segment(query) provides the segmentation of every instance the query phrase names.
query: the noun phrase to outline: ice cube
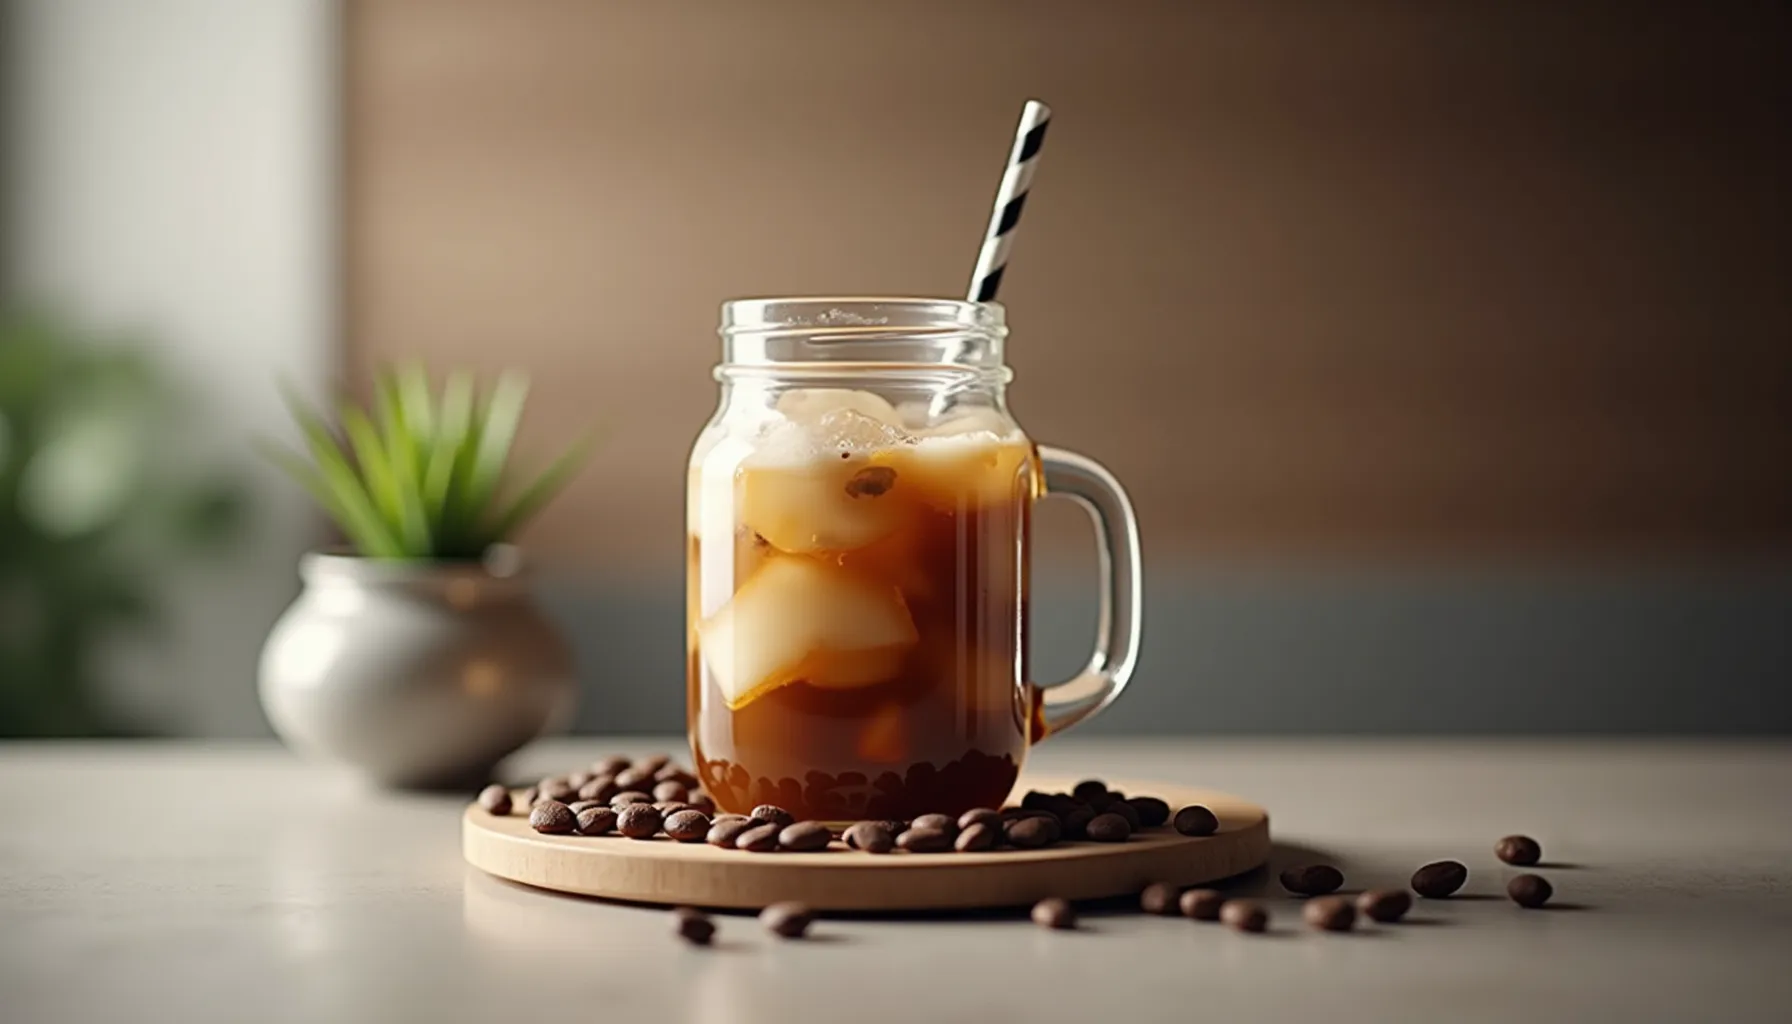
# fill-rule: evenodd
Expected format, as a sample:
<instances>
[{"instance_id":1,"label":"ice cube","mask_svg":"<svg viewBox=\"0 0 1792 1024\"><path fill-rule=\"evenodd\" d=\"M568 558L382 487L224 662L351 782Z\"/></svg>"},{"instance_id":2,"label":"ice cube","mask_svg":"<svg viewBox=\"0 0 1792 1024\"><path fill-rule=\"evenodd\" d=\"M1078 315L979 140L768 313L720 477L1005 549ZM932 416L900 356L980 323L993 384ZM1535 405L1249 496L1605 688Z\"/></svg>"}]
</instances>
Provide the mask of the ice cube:
<instances>
[{"instance_id":1,"label":"ice cube","mask_svg":"<svg viewBox=\"0 0 1792 1024\"><path fill-rule=\"evenodd\" d=\"M742 523L781 551L798 554L852 551L874 543L899 528L903 521L903 498L896 493L904 486L899 473L871 459L848 452L841 457L818 459L804 466L775 468L751 466L743 470L740 483L739 515Z\"/></svg>"},{"instance_id":2,"label":"ice cube","mask_svg":"<svg viewBox=\"0 0 1792 1024\"><path fill-rule=\"evenodd\" d=\"M825 688L847 688L878 684L896 675L919 636L898 589L806 557L771 557L719 612L699 625L701 655L729 707L738 708L766 692L800 681Z\"/></svg>"},{"instance_id":3,"label":"ice cube","mask_svg":"<svg viewBox=\"0 0 1792 1024\"><path fill-rule=\"evenodd\" d=\"M1033 495L1033 483L1030 447L1023 442L1005 441L980 430L965 433L921 438L908 455L913 471L909 474L912 492L929 506L945 511L956 511L968 506L1005 504Z\"/></svg>"},{"instance_id":4,"label":"ice cube","mask_svg":"<svg viewBox=\"0 0 1792 1024\"><path fill-rule=\"evenodd\" d=\"M892 427L902 427L903 420L889 403L877 394L862 390L826 388L792 389L784 393L776 404L777 411L793 422L808 425L818 423L825 415L838 410L849 410Z\"/></svg>"}]
</instances>

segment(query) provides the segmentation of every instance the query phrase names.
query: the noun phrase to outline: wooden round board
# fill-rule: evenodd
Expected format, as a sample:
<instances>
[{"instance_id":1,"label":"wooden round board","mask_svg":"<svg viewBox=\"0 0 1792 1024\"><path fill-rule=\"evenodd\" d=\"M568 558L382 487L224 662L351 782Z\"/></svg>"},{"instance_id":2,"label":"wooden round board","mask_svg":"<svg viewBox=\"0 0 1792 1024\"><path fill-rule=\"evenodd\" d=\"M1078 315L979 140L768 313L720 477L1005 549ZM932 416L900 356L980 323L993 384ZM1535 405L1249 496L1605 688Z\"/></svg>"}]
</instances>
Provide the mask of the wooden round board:
<instances>
[{"instance_id":1,"label":"wooden round board","mask_svg":"<svg viewBox=\"0 0 1792 1024\"><path fill-rule=\"evenodd\" d=\"M780 900L798 900L820 910L882 911L994 907L1027 904L1048 896L1088 899L1131 893L1154 881L1193 885L1241 874L1266 862L1271 847L1266 810L1230 794L1197 788L1116 779L1114 785L1126 793L1159 795L1174 809L1191 804L1205 804L1220 818L1220 831L1211 837L1184 837L1168 827L1143 830L1124 843L1068 842L1037 850L1004 849L986 853L869 855L850 850L837 840L823 852L756 854L668 840L541 835L528 828L525 808L498 818L473 805L463 815L463 855L469 863L493 875L549 890L632 901L719 908L757 908ZM1029 776L1018 789L1068 790L1074 779Z\"/></svg>"}]
</instances>

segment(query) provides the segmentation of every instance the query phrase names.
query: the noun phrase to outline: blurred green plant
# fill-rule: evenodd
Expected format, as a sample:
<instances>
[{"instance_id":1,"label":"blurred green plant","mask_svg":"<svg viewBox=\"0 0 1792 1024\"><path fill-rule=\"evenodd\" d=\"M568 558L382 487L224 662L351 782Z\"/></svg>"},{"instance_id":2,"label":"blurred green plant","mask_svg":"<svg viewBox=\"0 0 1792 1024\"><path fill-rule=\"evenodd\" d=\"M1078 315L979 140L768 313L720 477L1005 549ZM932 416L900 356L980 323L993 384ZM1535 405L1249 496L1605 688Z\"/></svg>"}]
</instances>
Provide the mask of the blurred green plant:
<instances>
[{"instance_id":1,"label":"blurred green plant","mask_svg":"<svg viewBox=\"0 0 1792 1024\"><path fill-rule=\"evenodd\" d=\"M572 478L589 454L594 439L589 435L577 441L511 497L501 497L511 446L526 402L527 382L520 374L506 373L482 394L468 372L449 373L437 398L424 369L415 365L376 373L370 409L344 399L338 402L340 432L314 407L287 388L286 400L303 434L309 458L273 443L262 443L263 452L303 485L361 555L383 559L478 560L494 545L507 541Z\"/></svg>"},{"instance_id":2,"label":"blurred green plant","mask_svg":"<svg viewBox=\"0 0 1792 1024\"><path fill-rule=\"evenodd\" d=\"M120 634L157 635L164 625L160 591L171 575L195 554L220 550L241 531L247 496L239 483L223 475L197 474L181 452L178 430L179 395L141 346L93 335L43 312L0 308L0 736L84 736L132 733L141 729L109 712L99 696L101 657Z\"/></svg>"}]
</instances>

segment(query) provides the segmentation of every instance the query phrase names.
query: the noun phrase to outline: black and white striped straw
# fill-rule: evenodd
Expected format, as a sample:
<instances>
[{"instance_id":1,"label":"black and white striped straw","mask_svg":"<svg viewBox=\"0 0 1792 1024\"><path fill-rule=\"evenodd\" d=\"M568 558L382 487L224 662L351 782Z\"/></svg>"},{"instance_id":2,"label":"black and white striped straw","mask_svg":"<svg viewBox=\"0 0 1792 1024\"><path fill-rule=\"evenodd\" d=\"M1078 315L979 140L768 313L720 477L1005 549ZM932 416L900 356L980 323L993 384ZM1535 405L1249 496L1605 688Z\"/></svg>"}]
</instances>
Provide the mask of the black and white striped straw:
<instances>
[{"instance_id":1,"label":"black and white striped straw","mask_svg":"<svg viewBox=\"0 0 1792 1024\"><path fill-rule=\"evenodd\" d=\"M991 219L972 279L969 297L972 301L992 301L998 291L1008 259L1011 241L1025 203L1051 114L1050 108L1038 100L1029 100L1023 109L1012 151L998 191Z\"/></svg>"}]
</instances>

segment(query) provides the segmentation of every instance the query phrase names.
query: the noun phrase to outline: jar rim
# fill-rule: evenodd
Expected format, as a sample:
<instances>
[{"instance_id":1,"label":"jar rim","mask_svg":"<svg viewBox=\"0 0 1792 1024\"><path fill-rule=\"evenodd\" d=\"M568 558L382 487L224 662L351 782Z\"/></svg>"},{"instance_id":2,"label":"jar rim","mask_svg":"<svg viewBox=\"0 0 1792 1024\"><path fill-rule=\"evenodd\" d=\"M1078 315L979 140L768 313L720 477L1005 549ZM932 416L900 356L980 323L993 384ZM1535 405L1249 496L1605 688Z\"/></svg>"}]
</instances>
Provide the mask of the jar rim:
<instances>
[{"instance_id":1,"label":"jar rim","mask_svg":"<svg viewBox=\"0 0 1792 1024\"><path fill-rule=\"evenodd\" d=\"M925 297L838 296L739 298L722 303L719 333L724 341L724 366L879 364L890 366L954 367L985 371L1002 369L1002 343L1007 333L1005 309L1000 303Z\"/></svg>"}]
</instances>

